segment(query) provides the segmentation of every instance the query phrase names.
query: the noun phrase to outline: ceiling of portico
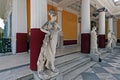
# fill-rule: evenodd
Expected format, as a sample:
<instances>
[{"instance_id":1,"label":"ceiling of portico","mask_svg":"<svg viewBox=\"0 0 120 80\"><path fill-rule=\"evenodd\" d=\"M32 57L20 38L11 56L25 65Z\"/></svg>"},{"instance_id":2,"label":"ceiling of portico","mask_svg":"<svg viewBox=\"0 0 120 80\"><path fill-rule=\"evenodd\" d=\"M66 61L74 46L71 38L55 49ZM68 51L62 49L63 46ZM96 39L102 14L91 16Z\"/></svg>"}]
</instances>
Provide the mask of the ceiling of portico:
<instances>
[{"instance_id":1,"label":"ceiling of portico","mask_svg":"<svg viewBox=\"0 0 120 80\"><path fill-rule=\"evenodd\" d=\"M108 9L109 13L106 14L108 15L115 15L119 16L120 14L120 5L118 5L114 4L113 0L91 0L91 14L96 10L94 9L98 9L104 7ZM53 1L53 4L56 5L56 6L61 8L64 9L68 10L76 14L80 14L80 9L81 11L80 7L81 9L81 0L49 0L47 1L50 3ZM7 5L11 3L9 2L13 0L0 0L0 17L4 18L5 17L5 13L10 9L7 8L11 8Z\"/></svg>"},{"instance_id":2,"label":"ceiling of portico","mask_svg":"<svg viewBox=\"0 0 120 80\"><path fill-rule=\"evenodd\" d=\"M120 15L120 5L115 5L113 1L114 0L91 0L90 4L91 2L91 10L90 8L91 12L91 15L96 11L94 10L104 7L108 10L107 15L107 16L112 15ZM81 2L82 0L49 0L47 1L52 2L53 1L53 5L54 4L58 7L65 9L77 14L81 14L80 13L81 8L80 10L81 6Z\"/></svg>"}]
</instances>

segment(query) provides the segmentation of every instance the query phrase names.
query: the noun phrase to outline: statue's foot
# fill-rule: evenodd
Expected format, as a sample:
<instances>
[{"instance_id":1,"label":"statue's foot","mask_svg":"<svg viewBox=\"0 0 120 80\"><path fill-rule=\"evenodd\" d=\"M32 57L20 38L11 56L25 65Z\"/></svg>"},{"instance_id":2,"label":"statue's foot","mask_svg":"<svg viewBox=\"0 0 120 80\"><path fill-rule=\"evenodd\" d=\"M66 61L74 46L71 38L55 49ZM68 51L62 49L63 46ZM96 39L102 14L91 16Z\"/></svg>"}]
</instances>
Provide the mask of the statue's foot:
<instances>
[{"instance_id":1,"label":"statue's foot","mask_svg":"<svg viewBox=\"0 0 120 80\"><path fill-rule=\"evenodd\" d=\"M40 79L45 80L50 79L50 76L44 73L45 72L40 72L38 75Z\"/></svg>"},{"instance_id":2,"label":"statue's foot","mask_svg":"<svg viewBox=\"0 0 120 80\"><path fill-rule=\"evenodd\" d=\"M48 73L50 74L47 74L51 77L54 77L58 75L59 74L59 70L57 69L53 70L51 72L51 69Z\"/></svg>"},{"instance_id":3,"label":"statue's foot","mask_svg":"<svg viewBox=\"0 0 120 80\"><path fill-rule=\"evenodd\" d=\"M51 70L55 73L59 73L59 70L57 69Z\"/></svg>"}]
</instances>

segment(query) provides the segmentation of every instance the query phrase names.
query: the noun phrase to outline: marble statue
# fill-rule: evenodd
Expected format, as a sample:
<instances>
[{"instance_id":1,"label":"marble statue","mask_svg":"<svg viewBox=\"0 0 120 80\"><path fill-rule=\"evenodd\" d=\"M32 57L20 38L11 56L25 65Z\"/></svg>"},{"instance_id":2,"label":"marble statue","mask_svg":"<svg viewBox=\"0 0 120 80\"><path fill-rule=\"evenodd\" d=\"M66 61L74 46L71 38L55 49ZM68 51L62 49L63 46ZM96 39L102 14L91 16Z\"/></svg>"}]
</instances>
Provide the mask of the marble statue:
<instances>
[{"instance_id":1,"label":"marble statue","mask_svg":"<svg viewBox=\"0 0 120 80\"><path fill-rule=\"evenodd\" d=\"M108 52L112 52L113 46L112 47L113 40L112 35L112 31L109 30L107 37L108 37L108 42L106 48Z\"/></svg>"},{"instance_id":2,"label":"marble statue","mask_svg":"<svg viewBox=\"0 0 120 80\"><path fill-rule=\"evenodd\" d=\"M57 23L56 22L57 16L55 12L56 11L51 10L49 11L49 15L51 19L52 20L50 20L43 25L40 30L44 32L45 34L46 32L45 37L43 41L43 44L41 48L41 50L37 63L37 69L39 70L37 70L39 78L45 80L55 76L59 74L59 72L55 67L54 63L55 59L56 47L58 39L58 32L62 30L61 29Z\"/></svg>"},{"instance_id":3,"label":"marble statue","mask_svg":"<svg viewBox=\"0 0 120 80\"><path fill-rule=\"evenodd\" d=\"M101 62L102 60L100 57L101 53L98 51L97 38L96 27L93 27L91 33L91 43L89 44L91 44L90 48L91 46L90 51L90 56L92 60Z\"/></svg>"},{"instance_id":4,"label":"marble statue","mask_svg":"<svg viewBox=\"0 0 120 80\"><path fill-rule=\"evenodd\" d=\"M113 38L112 43L113 48L115 48L117 43L117 39L114 32L112 32L112 40Z\"/></svg>"},{"instance_id":5,"label":"marble statue","mask_svg":"<svg viewBox=\"0 0 120 80\"><path fill-rule=\"evenodd\" d=\"M112 46L112 33L113 32L109 31L107 37L108 37L108 41L107 48L111 48Z\"/></svg>"},{"instance_id":6,"label":"marble statue","mask_svg":"<svg viewBox=\"0 0 120 80\"><path fill-rule=\"evenodd\" d=\"M115 32L109 31L108 34L108 43L106 47L107 49L107 51L112 51L113 48L116 47L117 39L114 33Z\"/></svg>"},{"instance_id":7,"label":"marble statue","mask_svg":"<svg viewBox=\"0 0 120 80\"><path fill-rule=\"evenodd\" d=\"M98 51L97 38L96 27L93 27L91 33L91 46L90 53L95 54L100 54L100 52Z\"/></svg>"}]
</instances>

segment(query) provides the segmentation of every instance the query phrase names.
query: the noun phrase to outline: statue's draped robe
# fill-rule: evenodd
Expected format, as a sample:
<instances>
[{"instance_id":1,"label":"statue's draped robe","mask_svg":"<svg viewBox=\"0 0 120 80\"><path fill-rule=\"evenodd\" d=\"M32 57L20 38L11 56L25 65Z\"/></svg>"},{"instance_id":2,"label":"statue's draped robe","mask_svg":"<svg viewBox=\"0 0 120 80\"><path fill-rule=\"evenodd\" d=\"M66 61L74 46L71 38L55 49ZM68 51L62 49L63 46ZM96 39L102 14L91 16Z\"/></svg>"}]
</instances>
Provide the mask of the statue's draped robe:
<instances>
[{"instance_id":1,"label":"statue's draped robe","mask_svg":"<svg viewBox=\"0 0 120 80\"><path fill-rule=\"evenodd\" d=\"M97 53L99 54L98 50L97 39L97 35L95 30L92 30L91 33L91 46L90 53L94 54Z\"/></svg>"},{"instance_id":2,"label":"statue's draped robe","mask_svg":"<svg viewBox=\"0 0 120 80\"><path fill-rule=\"evenodd\" d=\"M112 46L112 33L110 31L107 36L108 36L108 41L107 48L111 48Z\"/></svg>"},{"instance_id":3,"label":"statue's draped robe","mask_svg":"<svg viewBox=\"0 0 120 80\"><path fill-rule=\"evenodd\" d=\"M41 48L41 51L39 56L37 66L38 64L38 71L40 71L44 70L44 67L49 68L47 69L54 70L55 68L54 63L55 59L56 47L58 39L58 33L61 29L60 28L57 24L58 23L56 23L52 25L51 24L50 22L46 22L48 23L44 25L45 26L41 28L41 32L42 31L46 33L45 36L44 41L43 39L43 44Z\"/></svg>"}]
</instances>

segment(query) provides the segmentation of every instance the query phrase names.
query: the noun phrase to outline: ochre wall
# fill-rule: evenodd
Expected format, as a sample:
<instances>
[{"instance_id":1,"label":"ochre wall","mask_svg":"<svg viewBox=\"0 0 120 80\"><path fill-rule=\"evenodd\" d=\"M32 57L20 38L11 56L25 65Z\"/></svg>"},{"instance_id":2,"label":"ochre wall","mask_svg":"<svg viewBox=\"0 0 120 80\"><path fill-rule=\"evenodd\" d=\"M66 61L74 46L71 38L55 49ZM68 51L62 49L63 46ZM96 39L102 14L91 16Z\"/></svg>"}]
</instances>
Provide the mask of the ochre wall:
<instances>
[{"instance_id":1,"label":"ochre wall","mask_svg":"<svg viewBox=\"0 0 120 80\"><path fill-rule=\"evenodd\" d=\"M27 0L27 33L31 32L30 31L30 0Z\"/></svg>"},{"instance_id":2,"label":"ochre wall","mask_svg":"<svg viewBox=\"0 0 120 80\"><path fill-rule=\"evenodd\" d=\"M120 19L118 19L117 24L117 38L120 39Z\"/></svg>"},{"instance_id":3,"label":"ochre wall","mask_svg":"<svg viewBox=\"0 0 120 80\"><path fill-rule=\"evenodd\" d=\"M71 13L64 10L62 12L62 27L64 40L77 40L77 21L78 23L77 19L77 15Z\"/></svg>"},{"instance_id":4,"label":"ochre wall","mask_svg":"<svg viewBox=\"0 0 120 80\"><path fill-rule=\"evenodd\" d=\"M62 28L64 39L65 40L77 40L77 21L78 23L77 19L77 15L71 13L64 10L62 12ZM27 31L29 34L30 30L30 0L27 0ZM57 7L55 7L51 5L48 4L48 11L53 8L56 12L57 14ZM48 20L50 20L50 18L48 15Z\"/></svg>"}]
</instances>

